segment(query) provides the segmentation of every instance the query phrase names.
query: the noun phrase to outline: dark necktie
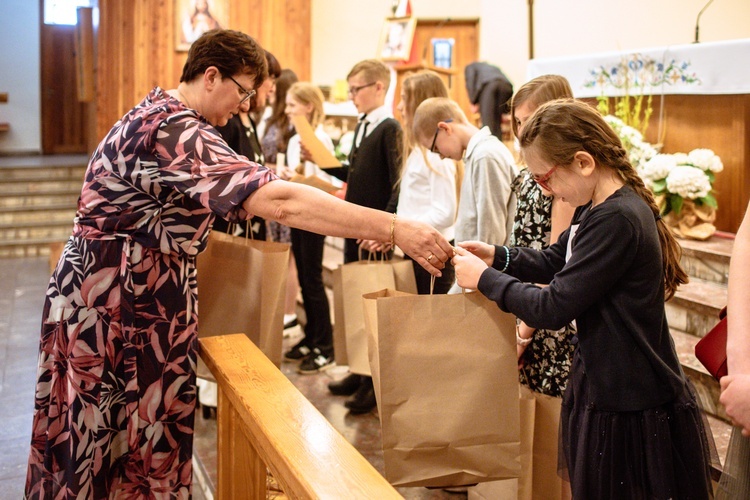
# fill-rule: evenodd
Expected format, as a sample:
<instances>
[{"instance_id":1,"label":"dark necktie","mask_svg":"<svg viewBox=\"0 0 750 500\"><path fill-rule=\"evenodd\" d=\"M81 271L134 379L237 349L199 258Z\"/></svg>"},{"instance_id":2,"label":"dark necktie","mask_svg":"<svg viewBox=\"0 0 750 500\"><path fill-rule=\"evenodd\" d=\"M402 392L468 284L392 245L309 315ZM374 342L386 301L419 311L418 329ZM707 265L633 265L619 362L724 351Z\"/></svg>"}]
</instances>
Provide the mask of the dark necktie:
<instances>
[{"instance_id":1,"label":"dark necktie","mask_svg":"<svg viewBox=\"0 0 750 500\"><path fill-rule=\"evenodd\" d=\"M350 163L356 155L358 149L366 135L367 129L368 121L366 121L366 114L360 118L356 127L355 128L355 133L354 142L351 153L350 158Z\"/></svg>"}]
</instances>

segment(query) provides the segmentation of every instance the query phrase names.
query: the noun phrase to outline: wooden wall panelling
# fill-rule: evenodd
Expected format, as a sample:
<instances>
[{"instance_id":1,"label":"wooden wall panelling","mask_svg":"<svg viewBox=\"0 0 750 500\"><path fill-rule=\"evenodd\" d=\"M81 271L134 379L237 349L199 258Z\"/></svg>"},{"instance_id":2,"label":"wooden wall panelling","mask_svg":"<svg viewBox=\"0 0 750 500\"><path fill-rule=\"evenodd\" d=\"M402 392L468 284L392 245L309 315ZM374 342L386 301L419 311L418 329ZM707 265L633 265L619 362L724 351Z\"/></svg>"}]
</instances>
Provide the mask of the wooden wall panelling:
<instances>
[{"instance_id":1,"label":"wooden wall panelling","mask_svg":"<svg viewBox=\"0 0 750 500\"><path fill-rule=\"evenodd\" d=\"M174 0L136 0L124 2L120 0L98 0L99 22L97 29L97 103L96 144L119 118L141 100L156 84L166 89L173 88L178 84L187 53L175 51ZM229 0L230 28L245 32L259 40L261 44L276 55L285 67L292 67L302 79L310 79L310 0Z\"/></svg>"},{"instance_id":2,"label":"wooden wall panelling","mask_svg":"<svg viewBox=\"0 0 750 500\"><path fill-rule=\"evenodd\" d=\"M87 132L88 116L86 104L79 102L77 94L75 54L75 26L41 24L40 36L41 52L40 58L42 135L42 151L46 154L66 154L87 152Z\"/></svg>"}]
</instances>

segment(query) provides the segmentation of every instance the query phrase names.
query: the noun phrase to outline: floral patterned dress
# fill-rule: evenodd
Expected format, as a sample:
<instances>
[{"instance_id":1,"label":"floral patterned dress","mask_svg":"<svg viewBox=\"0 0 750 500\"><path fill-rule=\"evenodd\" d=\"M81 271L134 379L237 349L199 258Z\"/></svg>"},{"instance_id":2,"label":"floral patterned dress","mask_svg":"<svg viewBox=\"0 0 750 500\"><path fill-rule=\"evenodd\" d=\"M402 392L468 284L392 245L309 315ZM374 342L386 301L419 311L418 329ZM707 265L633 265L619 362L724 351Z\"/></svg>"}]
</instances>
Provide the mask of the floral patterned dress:
<instances>
[{"instance_id":1,"label":"floral patterned dress","mask_svg":"<svg viewBox=\"0 0 750 500\"><path fill-rule=\"evenodd\" d=\"M532 342L527 346L522 356L523 367L520 373L520 381L534 391L556 397L561 397L567 383L574 346L570 341L576 331L573 323L557 331L540 329L535 332ZM542 250L550 245L552 198L543 195L542 191L527 171L523 171L513 182L512 187L517 197L517 209L510 242L511 246L522 246Z\"/></svg>"},{"instance_id":2,"label":"floral patterned dress","mask_svg":"<svg viewBox=\"0 0 750 500\"><path fill-rule=\"evenodd\" d=\"M240 204L254 191L276 177L267 169L237 156L204 118L157 88L114 126L93 154L86 173L72 235L51 278L44 307L31 446L26 483L27 498L190 498L193 427L196 398L195 378L198 309L195 258L204 247L215 213L232 221L248 218Z\"/></svg>"}]
</instances>

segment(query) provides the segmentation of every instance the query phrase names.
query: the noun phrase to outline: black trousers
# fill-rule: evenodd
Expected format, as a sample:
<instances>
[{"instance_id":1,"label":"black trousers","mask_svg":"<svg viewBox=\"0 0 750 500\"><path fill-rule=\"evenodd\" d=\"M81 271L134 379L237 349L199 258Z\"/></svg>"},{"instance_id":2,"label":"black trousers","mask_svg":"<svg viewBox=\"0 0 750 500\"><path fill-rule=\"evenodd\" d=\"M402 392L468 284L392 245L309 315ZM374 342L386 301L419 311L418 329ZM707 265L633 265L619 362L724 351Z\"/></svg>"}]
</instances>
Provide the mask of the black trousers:
<instances>
[{"instance_id":1,"label":"black trousers","mask_svg":"<svg viewBox=\"0 0 750 500\"><path fill-rule=\"evenodd\" d=\"M485 84L480 92L478 102L480 114L483 126L488 126L492 134L501 139L501 120L502 114L509 112L509 102L513 93L513 88L511 84L504 80L495 80Z\"/></svg>"},{"instance_id":2,"label":"black trousers","mask_svg":"<svg viewBox=\"0 0 750 500\"><path fill-rule=\"evenodd\" d=\"M322 265L325 236L319 234L298 229L291 227L291 241L293 254L295 258L306 317L305 334L305 344L312 349L317 347L326 355L331 354L333 347L333 334L329 304L322 277Z\"/></svg>"}]
</instances>

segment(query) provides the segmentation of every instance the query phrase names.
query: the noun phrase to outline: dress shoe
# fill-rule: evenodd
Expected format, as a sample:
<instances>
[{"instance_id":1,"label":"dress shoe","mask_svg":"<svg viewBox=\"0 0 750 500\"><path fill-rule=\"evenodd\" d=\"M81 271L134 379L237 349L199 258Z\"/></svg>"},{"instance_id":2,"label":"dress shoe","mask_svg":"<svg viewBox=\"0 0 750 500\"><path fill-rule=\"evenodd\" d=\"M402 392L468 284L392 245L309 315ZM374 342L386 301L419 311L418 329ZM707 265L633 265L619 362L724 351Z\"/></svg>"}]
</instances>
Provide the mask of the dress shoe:
<instances>
[{"instance_id":1,"label":"dress shoe","mask_svg":"<svg viewBox=\"0 0 750 500\"><path fill-rule=\"evenodd\" d=\"M351 399L345 402L345 406L349 409L351 414L364 414L373 410L377 404L373 384L372 377L362 377L363 379L361 384Z\"/></svg>"},{"instance_id":2,"label":"dress shoe","mask_svg":"<svg viewBox=\"0 0 750 500\"><path fill-rule=\"evenodd\" d=\"M331 382L327 385L330 391L333 395L349 396L355 393L360 386L363 377L360 375L352 373L340 380Z\"/></svg>"}]
</instances>

